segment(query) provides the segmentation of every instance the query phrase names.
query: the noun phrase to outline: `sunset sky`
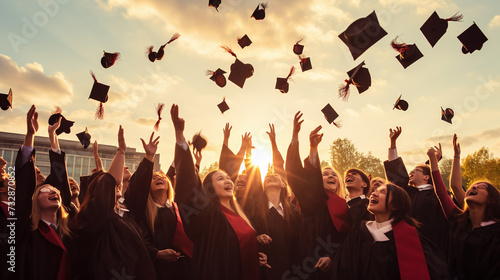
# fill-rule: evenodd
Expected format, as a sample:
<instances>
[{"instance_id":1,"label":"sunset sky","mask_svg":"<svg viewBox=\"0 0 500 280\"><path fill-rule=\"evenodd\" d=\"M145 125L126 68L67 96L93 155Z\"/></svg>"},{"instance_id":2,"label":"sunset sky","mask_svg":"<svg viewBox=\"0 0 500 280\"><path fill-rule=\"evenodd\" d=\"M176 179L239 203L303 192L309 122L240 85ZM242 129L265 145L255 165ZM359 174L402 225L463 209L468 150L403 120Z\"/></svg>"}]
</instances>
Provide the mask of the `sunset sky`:
<instances>
[{"instance_id":1,"label":"sunset sky","mask_svg":"<svg viewBox=\"0 0 500 280\"><path fill-rule=\"evenodd\" d=\"M172 102L180 105L180 114L186 121L186 138L201 130L209 143L203 154L202 168L218 160L223 137L222 130L227 121L232 125L230 148L238 150L242 134L247 131L252 132L257 160L264 164L271 159L267 123L275 123L279 149L284 155L290 140L294 113L300 110L305 114L301 137L301 150L304 157L308 153L308 133L319 124L323 126L324 137L320 147L320 158L327 161L329 144L338 137L351 139L360 152L371 152L384 161L387 157L389 127L403 126L403 133L398 142L400 155L410 164L424 161L426 149L441 142L444 148L444 156L452 157L451 143L453 132L458 134L464 156L486 145L496 156L500 155L500 71L498 66L500 43L500 3L496 0L475 1L455 0L379 0L375 1L279 0L269 1L265 19L259 22L250 17L259 1L223 0L218 11L208 6L208 0L55 0L26 1L4 0L0 11L0 93L14 92L14 110L0 111L0 131L26 133L25 116L32 103L36 104L40 115L40 135L47 136L47 119L56 106L62 107L64 117L75 122L71 134L63 134L59 138L77 140L75 134L88 127L92 139L104 144L117 145L116 137L119 123L124 126L127 145L143 152L139 137L148 138L156 120L155 103L166 103L160 128L160 142L161 164L165 170L173 159L174 137L169 111ZM338 37L354 20L369 15L374 10L388 34L354 62L345 45ZM230 46L242 62L252 64L255 72L242 89L229 81L224 88L219 88L204 72L221 68L229 73L234 58L220 48L221 43ZM338 87L347 77L346 73L364 60L371 74L372 87L360 96L353 87L348 103L338 98ZM434 11L446 19L459 11L464 15L463 22L450 22L447 32L433 49L418 29ZM475 22L489 39L480 51L463 55L457 36L469 27ZM397 54L389 45L397 35L402 42L417 45L425 56L405 70L395 58ZM104 120L93 120L98 102L87 99L93 84L91 69L99 81L111 87ZM145 51L149 45L159 46L167 42L176 31L182 36L166 48L163 60L150 63ZM301 73L298 58L292 51L293 44L302 37L305 55L311 58L313 70ZM294 74L288 94L283 94L274 88L277 77L285 77L293 64L300 69ZM340 129L327 123L320 110L329 102L339 114L343 125ZM121 53L121 57L112 68L105 69L99 64L104 50ZM451 125L441 120L441 107L454 109L455 115ZM410 105L406 112L391 109L400 94ZM247 34L253 42L251 46L241 49L235 39ZM222 115L216 106L225 97L231 109Z\"/></svg>"}]
</instances>

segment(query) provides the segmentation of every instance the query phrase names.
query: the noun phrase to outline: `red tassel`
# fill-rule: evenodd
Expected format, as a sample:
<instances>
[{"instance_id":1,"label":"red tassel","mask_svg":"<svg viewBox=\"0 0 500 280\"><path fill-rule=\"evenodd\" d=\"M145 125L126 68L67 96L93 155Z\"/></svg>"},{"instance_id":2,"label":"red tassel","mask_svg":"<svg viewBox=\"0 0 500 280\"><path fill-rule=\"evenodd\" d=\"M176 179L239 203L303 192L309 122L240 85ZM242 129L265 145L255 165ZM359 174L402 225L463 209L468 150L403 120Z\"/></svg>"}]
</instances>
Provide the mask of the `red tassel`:
<instances>
[{"instance_id":1,"label":"red tassel","mask_svg":"<svg viewBox=\"0 0 500 280\"><path fill-rule=\"evenodd\" d=\"M290 79L293 74L294 74L295 70L295 66L292 66L288 75L286 79L288 79L286 80Z\"/></svg>"},{"instance_id":2,"label":"red tassel","mask_svg":"<svg viewBox=\"0 0 500 280\"><path fill-rule=\"evenodd\" d=\"M121 54L119 52L111 53L106 53L105 51L105 55L107 59L111 65L111 67L115 63L117 59L119 59Z\"/></svg>"},{"instance_id":3,"label":"red tassel","mask_svg":"<svg viewBox=\"0 0 500 280\"><path fill-rule=\"evenodd\" d=\"M180 37L180 34L176 32L166 44L170 44L172 42L176 40Z\"/></svg>"},{"instance_id":4,"label":"red tassel","mask_svg":"<svg viewBox=\"0 0 500 280\"><path fill-rule=\"evenodd\" d=\"M341 122L342 121L338 121L336 122L331 122L338 128L342 128L343 126Z\"/></svg>"},{"instance_id":5,"label":"red tassel","mask_svg":"<svg viewBox=\"0 0 500 280\"><path fill-rule=\"evenodd\" d=\"M56 106L56 110L51 113L54 114L61 114L62 113L62 109L58 106Z\"/></svg>"},{"instance_id":6,"label":"red tassel","mask_svg":"<svg viewBox=\"0 0 500 280\"><path fill-rule=\"evenodd\" d=\"M153 50L154 46L152 45L148 47L147 50L146 55L148 55L153 52Z\"/></svg>"},{"instance_id":7,"label":"red tassel","mask_svg":"<svg viewBox=\"0 0 500 280\"><path fill-rule=\"evenodd\" d=\"M352 82L346 79L345 81L346 83L344 86L343 84L339 85L339 98L342 98L344 102L345 101L348 101L349 95L350 95L349 86Z\"/></svg>"},{"instance_id":8,"label":"red tassel","mask_svg":"<svg viewBox=\"0 0 500 280\"><path fill-rule=\"evenodd\" d=\"M306 55L299 55L299 58L302 63L305 63L307 61L307 57L304 56Z\"/></svg>"},{"instance_id":9,"label":"red tassel","mask_svg":"<svg viewBox=\"0 0 500 280\"><path fill-rule=\"evenodd\" d=\"M409 49L409 48L406 43L397 43L396 41L398 37L397 37L391 41L391 47L395 50L402 54L406 53Z\"/></svg>"},{"instance_id":10,"label":"red tassel","mask_svg":"<svg viewBox=\"0 0 500 280\"><path fill-rule=\"evenodd\" d=\"M295 44L296 44L296 45L300 43L300 42L304 40L304 38L299 39Z\"/></svg>"},{"instance_id":11,"label":"red tassel","mask_svg":"<svg viewBox=\"0 0 500 280\"><path fill-rule=\"evenodd\" d=\"M90 73L95 82L97 82L97 80L93 72L91 70Z\"/></svg>"},{"instance_id":12,"label":"red tassel","mask_svg":"<svg viewBox=\"0 0 500 280\"><path fill-rule=\"evenodd\" d=\"M205 73L207 76L211 76L215 74L215 71L209 70L207 69Z\"/></svg>"},{"instance_id":13,"label":"red tassel","mask_svg":"<svg viewBox=\"0 0 500 280\"><path fill-rule=\"evenodd\" d=\"M265 9L266 11L267 6L268 8L268 3L261 3L261 5L264 11Z\"/></svg>"},{"instance_id":14,"label":"red tassel","mask_svg":"<svg viewBox=\"0 0 500 280\"><path fill-rule=\"evenodd\" d=\"M225 45L221 45L221 49L222 48L227 52L229 53L236 58L237 58L237 56L229 47Z\"/></svg>"},{"instance_id":15,"label":"red tassel","mask_svg":"<svg viewBox=\"0 0 500 280\"><path fill-rule=\"evenodd\" d=\"M462 21L463 17L463 14L459 14L459 12L458 12L451 17L446 19L446 21Z\"/></svg>"},{"instance_id":16,"label":"red tassel","mask_svg":"<svg viewBox=\"0 0 500 280\"><path fill-rule=\"evenodd\" d=\"M95 118L96 119L103 120L104 116L104 111L103 104L101 101L100 104L97 109L96 111Z\"/></svg>"},{"instance_id":17,"label":"red tassel","mask_svg":"<svg viewBox=\"0 0 500 280\"><path fill-rule=\"evenodd\" d=\"M158 121L155 123L154 128L155 131L159 131L160 120L161 122L161 119L162 121L161 114L164 108L165 104L163 103L159 103L156 108L158 116Z\"/></svg>"}]
</instances>

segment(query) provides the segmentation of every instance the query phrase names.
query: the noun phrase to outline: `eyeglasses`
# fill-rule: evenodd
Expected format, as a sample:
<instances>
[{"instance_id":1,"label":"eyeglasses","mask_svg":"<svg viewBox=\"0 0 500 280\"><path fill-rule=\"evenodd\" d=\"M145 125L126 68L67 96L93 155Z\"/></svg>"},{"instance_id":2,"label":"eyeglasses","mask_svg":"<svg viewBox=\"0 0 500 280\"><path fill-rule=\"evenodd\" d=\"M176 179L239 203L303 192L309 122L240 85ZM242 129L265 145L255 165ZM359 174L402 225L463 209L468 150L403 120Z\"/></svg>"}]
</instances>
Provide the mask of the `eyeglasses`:
<instances>
[{"instance_id":1,"label":"eyeglasses","mask_svg":"<svg viewBox=\"0 0 500 280\"><path fill-rule=\"evenodd\" d=\"M424 173L424 171L420 169L413 169L413 170L409 172L411 173L415 173L413 172L419 171L423 173Z\"/></svg>"},{"instance_id":2,"label":"eyeglasses","mask_svg":"<svg viewBox=\"0 0 500 280\"><path fill-rule=\"evenodd\" d=\"M486 189L484 190L488 189L488 186L484 184L476 184L472 186L471 185L471 189L473 187L479 189Z\"/></svg>"}]
</instances>

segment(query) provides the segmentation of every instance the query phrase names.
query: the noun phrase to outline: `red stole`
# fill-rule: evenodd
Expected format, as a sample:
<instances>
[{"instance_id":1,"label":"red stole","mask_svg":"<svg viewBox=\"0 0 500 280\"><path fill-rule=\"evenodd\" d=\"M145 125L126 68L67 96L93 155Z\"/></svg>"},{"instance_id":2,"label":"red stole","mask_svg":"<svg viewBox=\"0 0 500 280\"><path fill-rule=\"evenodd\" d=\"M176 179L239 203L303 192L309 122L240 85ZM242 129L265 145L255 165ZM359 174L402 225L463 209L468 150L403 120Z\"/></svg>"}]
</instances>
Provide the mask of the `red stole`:
<instances>
[{"instance_id":1,"label":"red stole","mask_svg":"<svg viewBox=\"0 0 500 280\"><path fill-rule=\"evenodd\" d=\"M338 232L347 233L350 228L350 223L348 209L347 205L346 200L340 197L336 194L328 190L325 190L329 198L327 202L328 209L333 223L335 227Z\"/></svg>"},{"instance_id":2,"label":"red stole","mask_svg":"<svg viewBox=\"0 0 500 280\"><path fill-rule=\"evenodd\" d=\"M63 252L60 263L58 273L57 280L63 280L71 278L70 269L70 261L68 252L58 234L49 226L44 222L40 220L38 227L39 231L46 240L55 245L61 248Z\"/></svg>"},{"instance_id":3,"label":"red stole","mask_svg":"<svg viewBox=\"0 0 500 280\"><path fill-rule=\"evenodd\" d=\"M187 236L184 230L182 222L176 202L172 202L172 206L174 207L177 221L176 228L173 241L173 247L180 250L183 253L190 258L192 258L194 244L193 243Z\"/></svg>"},{"instance_id":4,"label":"red stole","mask_svg":"<svg viewBox=\"0 0 500 280\"><path fill-rule=\"evenodd\" d=\"M406 221L402 220L393 226L392 224L396 248L401 279L408 280L431 280L422 246L416 228L412 227Z\"/></svg>"},{"instance_id":5,"label":"red stole","mask_svg":"<svg viewBox=\"0 0 500 280\"><path fill-rule=\"evenodd\" d=\"M4 212L7 219L11 217L8 210L8 205L0 201L0 205L3 211Z\"/></svg>"},{"instance_id":6,"label":"red stole","mask_svg":"<svg viewBox=\"0 0 500 280\"><path fill-rule=\"evenodd\" d=\"M221 205L220 204L220 208L236 234L239 242L241 261L242 272L243 280L252 280L259 279L259 258L257 244L256 234L254 230L248 225L244 219L234 212Z\"/></svg>"}]
</instances>

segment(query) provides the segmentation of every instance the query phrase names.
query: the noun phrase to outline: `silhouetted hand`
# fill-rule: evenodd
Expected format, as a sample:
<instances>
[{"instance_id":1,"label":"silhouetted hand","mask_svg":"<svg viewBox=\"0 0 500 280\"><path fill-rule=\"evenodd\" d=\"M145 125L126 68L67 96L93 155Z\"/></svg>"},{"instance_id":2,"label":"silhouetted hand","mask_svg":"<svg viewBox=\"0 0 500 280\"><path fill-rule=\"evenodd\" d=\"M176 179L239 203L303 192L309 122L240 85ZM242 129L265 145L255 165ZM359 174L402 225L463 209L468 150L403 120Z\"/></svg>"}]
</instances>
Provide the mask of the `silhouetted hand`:
<instances>
[{"instance_id":1,"label":"silhouetted hand","mask_svg":"<svg viewBox=\"0 0 500 280\"><path fill-rule=\"evenodd\" d=\"M27 134L33 135L37 132L39 127L38 122L38 113L36 112L36 108L33 104L27 114Z\"/></svg>"},{"instance_id":2,"label":"silhouetted hand","mask_svg":"<svg viewBox=\"0 0 500 280\"><path fill-rule=\"evenodd\" d=\"M294 139L298 141L298 135L300 131L301 127L301 123L302 124L304 120L300 120L303 115L300 111L296 113L294 117L293 128L292 139Z\"/></svg>"},{"instance_id":3,"label":"silhouetted hand","mask_svg":"<svg viewBox=\"0 0 500 280\"><path fill-rule=\"evenodd\" d=\"M123 151L124 153L126 150L126 145L124 135L124 131L121 125L120 124L118 135L118 143L119 149Z\"/></svg>"},{"instance_id":4,"label":"silhouetted hand","mask_svg":"<svg viewBox=\"0 0 500 280\"><path fill-rule=\"evenodd\" d=\"M313 131L312 130L309 136L310 142L310 146L313 147L317 147L320 142L321 142L323 135L323 133L319 134L319 132L322 128L321 124L320 126L316 127Z\"/></svg>"},{"instance_id":5,"label":"silhouetted hand","mask_svg":"<svg viewBox=\"0 0 500 280\"><path fill-rule=\"evenodd\" d=\"M454 156L456 156L460 157L461 152L460 145L457 140L457 136L458 135L454 134L453 141L454 152Z\"/></svg>"}]
</instances>

